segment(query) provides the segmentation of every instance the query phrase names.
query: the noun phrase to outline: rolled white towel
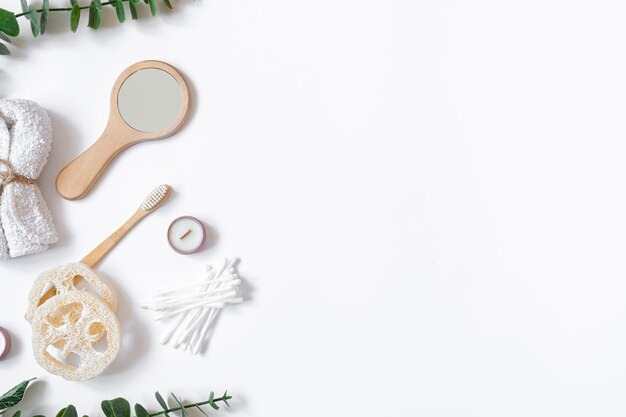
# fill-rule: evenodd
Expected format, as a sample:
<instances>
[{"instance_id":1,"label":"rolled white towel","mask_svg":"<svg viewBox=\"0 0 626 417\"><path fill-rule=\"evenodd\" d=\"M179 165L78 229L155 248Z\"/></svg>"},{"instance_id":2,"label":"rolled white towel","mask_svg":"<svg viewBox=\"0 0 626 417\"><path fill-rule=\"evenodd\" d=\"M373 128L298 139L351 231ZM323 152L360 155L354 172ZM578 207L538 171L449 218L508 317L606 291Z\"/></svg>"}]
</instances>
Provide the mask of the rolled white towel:
<instances>
[{"instance_id":1,"label":"rolled white towel","mask_svg":"<svg viewBox=\"0 0 626 417\"><path fill-rule=\"evenodd\" d=\"M0 259L12 258L44 251L59 239L48 207L36 182L47 161L53 139L51 122L45 110L33 102L21 99L0 99Z\"/></svg>"}]
</instances>

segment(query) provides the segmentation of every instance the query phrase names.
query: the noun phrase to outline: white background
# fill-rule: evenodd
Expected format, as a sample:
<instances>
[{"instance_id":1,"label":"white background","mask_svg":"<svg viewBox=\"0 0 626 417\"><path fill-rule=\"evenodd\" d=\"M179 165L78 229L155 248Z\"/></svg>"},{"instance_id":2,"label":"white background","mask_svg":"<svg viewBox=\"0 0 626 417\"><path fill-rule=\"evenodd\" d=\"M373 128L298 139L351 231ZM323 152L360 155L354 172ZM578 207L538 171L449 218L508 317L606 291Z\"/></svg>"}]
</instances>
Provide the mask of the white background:
<instances>
[{"instance_id":1,"label":"white background","mask_svg":"<svg viewBox=\"0 0 626 417\"><path fill-rule=\"evenodd\" d=\"M0 323L13 333L17 345L9 359L0 363L0 392L32 375L41 377L23 405L24 412L51 414L71 402L84 414L100 415L99 401L122 395L155 408L153 391L176 392L188 400L203 399L209 391L228 389L235 396L229 416L623 416L626 412L626 262L626 3L619 1L536 1L201 0L175 2L176 10L151 19L143 6L141 21L116 24L112 7L100 32L86 28L86 14L77 34L69 33L67 14L52 15L48 35L32 40L25 23L12 57L0 60L0 95L33 99L51 112L56 142L40 182L63 239L45 254L0 263ZM177 190L173 200L137 227L98 268L114 282L122 301L120 316L125 328L124 352L104 376L84 383L66 382L39 369L31 355L29 327L23 318L30 283L44 269L80 259L127 218L155 185L167 182ZM68 202L57 196L53 184L58 171L96 139L106 123L110 88L118 74L131 63L146 59L165 60L180 69L192 87L193 110L186 127L171 139L139 145L123 153L84 201ZM224 256L240 256L247 302L223 312L206 355L197 358L158 344L165 328L137 306L150 290L198 277L207 262L219 261ZM208 249L189 258L177 255L166 245L165 230L171 219L184 214L198 215L210 227L212 238ZM1 6L18 10L18 1L10 0Z\"/></svg>"}]
</instances>

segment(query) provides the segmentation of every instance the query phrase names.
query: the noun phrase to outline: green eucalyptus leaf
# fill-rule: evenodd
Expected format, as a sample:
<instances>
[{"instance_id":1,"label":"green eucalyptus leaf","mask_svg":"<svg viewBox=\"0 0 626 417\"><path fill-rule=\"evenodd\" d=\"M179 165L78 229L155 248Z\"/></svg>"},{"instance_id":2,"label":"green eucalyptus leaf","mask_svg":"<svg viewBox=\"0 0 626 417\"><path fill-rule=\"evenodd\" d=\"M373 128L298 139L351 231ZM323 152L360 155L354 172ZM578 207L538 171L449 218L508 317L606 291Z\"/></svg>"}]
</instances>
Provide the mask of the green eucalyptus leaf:
<instances>
[{"instance_id":1,"label":"green eucalyptus leaf","mask_svg":"<svg viewBox=\"0 0 626 417\"><path fill-rule=\"evenodd\" d=\"M10 51L6 45L0 42L0 56L4 56L12 54L10 52Z\"/></svg>"},{"instance_id":2,"label":"green eucalyptus leaf","mask_svg":"<svg viewBox=\"0 0 626 417\"><path fill-rule=\"evenodd\" d=\"M30 382L34 380L35 378L32 379L23 381L23 382L17 385L7 392L0 397L0 411L14 406L19 403L22 399L27 388Z\"/></svg>"},{"instance_id":3,"label":"green eucalyptus leaf","mask_svg":"<svg viewBox=\"0 0 626 417\"><path fill-rule=\"evenodd\" d=\"M19 25L16 18L14 13L4 9L0 9L0 31L5 33L6 35L14 37L19 35L20 30Z\"/></svg>"},{"instance_id":4,"label":"green eucalyptus leaf","mask_svg":"<svg viewBox=\"0 0 626 417\"><path fill-rule=\"evenodd\" d=\"M159 391L155 392L155 397L160 406L163 408L164 412L165 415L169 417L168 411L167 413L168 408L167 404L159 392L157 392Z\"/></svg>"},{"instance_id":5,"label":"green eucalyptus leaf","mask_svg":"<svg viewBox=\"0 0 626 417\"><path fill-rule=\"evenodd\" d=\"M184 406L182 402L175 394L171 393L171 395L174 399L180 408L181 413L181 417L188 417L188 413Z\"/></svg>"},{"instance_id":6,"label":"green eucalyptus leaf","mask_svg":"<svg viewBox=\"0 0 626 417\"><path fill-rule=\"evenodd\" d=\"M150 417L150 416L149 412L140 404L138 403L134 405L136 417Z\"/></svg>"},{"instance_id":7,"label":"green eucalyptus leaf","mask_svg":"<svg viewBox=\"0 0 626 417\"><path fill-rule=\"evenodd\" d=\"M130 0L130 2L136 4L140 4L141 2L141 0Z\"/></svg>"},{"instance_id":8,"label":"green eucalyptus leaf","mask_svg":"<svg viewBox=\"0 0 626 417\"><path fill-rule=\"evenodd\" d=\"M78 417L77 411L74 405L68 405L65 409L61 410L63 411L60 416L61 417Z\"/></svg>"},{"instance_id":9,"label":"green eucalyptus leaf","mask_svg":"<svg viewBox=\"0 0 626 417\"><path fill-rule=\"evenodd\" d=\"M0 32L0 40L1 40L7 43L12 43L11 39L5 34L2 32Z\"/></svg>"},{"instance_id":10,"label":"green eucalyptus leaf","mask_svg":"<svg viewBox=\"0 0 626 417\"><path fill-rule=\"evenodd\" d=\"M35 417L46 417L43 415L34 415L36 416L32 416Z\"/></svg>"},{"instance_id":11,"label":"green eucalyptus leaf","mask_svg":"<svg viewBox=\"0 0 626 417\"><path fill-rule=\"evenodd\" d=\"M171 0L163 0L164 3L168 8L173 10L173 7L170 1Z\"/></svg>"},{"instance_id":12,"label":"green eucalyptus leaf","mask_svg":"<svg viewBox=\"0 0 626 417\"><path fill-rule=\"evenodd\" d=\"M215 395L213 391L211 391L209 396L208 403L210 406L216 410L219 410L219 405L218 407L215 403Z\"/></svg>"},{"instance_id":13,"label":"green eucalyptus leaf","mask_svg":"<svg viewBox=\"0 0 626 417\"><path fill-rule=\"evenodd\" d=\"M78 4L78 0L70 0L71 6L74 6Z\"/></svg>"},{"instance_id":14,"label":"green eucalyptus leaf","mask_svg":"<svg viewBox=\"0 0 626 417\"><path fill-rule=\"evenodd\" d=\"M36 9L34 7L30 6L28 12L28 20L30 21L31 31L34 37L38 37L40 33L40 23L38 18Z\"/></svg>"},{"instance_id":15,"label":"green eucalyptus leaf","mask_svg":"<svg viewBox=\"0 0 626 417\"><path fill-rule=\"evenodd\" d=\"M48 17L48 13L44 12L41 13L40 22L40 33L41 35L45 34L45 33L47 26Z\"/></svg>"},{"instance_id":16,"label":"green eucalyptus leaf","mask_svg":"<svg viewBox=\"0 0 626 417\"><path fill-rule=\"evenodd\" d=\"M103 401L101 404L101 407L106 417L131 417L131 408L129 403L126 399L122 398L115 398L117 399Z\"/></svg>"},{"instance_id":17,"label":"green eucalyptus leaf","mask_svg":"<svg viewBox=\"0 0 626 417\"><path fill-rule=\"evenodd\" d=\"M92 0L91 6L89 10L89 14L88 27L92 28L92 29L96 30L100 27L101 23L101 4L99 9L98 7L99 6L95 3L100 0Z\"/></svg>"},{"instance_id":18,"label":"green eucalyptus leaf","mask_svg":"<svg viewBox=\"0 0 626 417\"><path fill-rule=\"evenodd\" d=\"M63 416L65 412L67 407L62 409L57 413L56 417L61 417Z\"/></svg>"},{"instance_id":19,"label":"green eucalyptus leaf","mask_svg":"<svg viewBox=\"0 0 626 417\"><path fill-rule=\"evenodd\" d=\"M27 4L26 0L20 0L21 8L22 8L22 12L27 13L29 8L28 3ZM29 17L27 16L26 16L27 18Z\"/></svg>"},{"instance_id":20,"label":"green eucalyptus leaf","mask_svg":"<svg viewBox=\"0 0 626 417\"><path fill-rule=\"evenodd\" d=\"M21 410L20 412L19 410L15 412L12 417L21 417Z\"/></svg>"},{"instance_id":21,"label":"green eucalyptus leaf","mask_svg":"<svg viewBox=\"0 0 626 417\"><path fill-rule=\"evenodd\" d=\"M102 10L102 5L101 0L92 0L92 6L95 5L98 10Z\"/></svg>"},{"instance_id":22,"label":"green eucalyptus leaf","mask_svg":"<svg viewBox=\"0 0 626 417\"><path fill-rule=\"evenodd\" d=\"M129 1L129 7L131 14L131 16L133 20L137 20L138 19L137 8L135 4L131 1Z\"/></svg>"},{"instance_id":23,"label":"green eucalyptus leaf","mask_svg":"<svg viewBox=\"0 0 626 417\"><path fill-rule=\"evenodd\" d=\"M197 404L194 404L194 405L204 416L209 417L207 413Z\"/></svg>"},{"instance_id":24,"label":"green eucalyptus leaf","mask_svg":"<svg viewBox=\"0 0 626 417\"><path fill-rule=\"evenodd\" d=\"M157 12L156 0L148 0L149 2L151 12L152 16L156 16Z\"/></svg>"},{"instance_id":25,"label":"green eucalyptus leaf","mask_svg":"<svg viewBox=\"0 0 626 417\"><path fill-rule=\"evenodd\" d=\"M71 31L75 33L76 32L79 25L80 17L81 12L80 7L78 4L74 4L72 7L70 18L70 27Z\"/></svg>"},{"instance_id":26,"label":"green eucalyptus leaf","mask_svg":"<svg viewBox=\"0 0 626 417\"><path fill-rule=\"evenodd\" d=\"M40 34L42 35L44 34L46 29L49 11L49 0L43 0L43 2L40 20Z\"/></svg>"},{"instance_id":27,"label":"green eucalyptus leaf","mask_svg":"<svg viewBox=\"0 0 626 417\"><path fill-rule=\"evenodd\" d=\"M226 390L223 395L222 398L222 400L226 406L230 408L230 403L229 405L228 400L233 399L231 398L233 397L228 395L228 391Z\"/></svg>"},{"instance_id":28,"label":"green eucalyptus leaf","mask_svg":"<svg viewBox=\"0 0 626 417\"><path fill-rule=\"evenodd\" d=\"M120 23L122 23L126 20L123 2L122 0L116 0L115 3L117 17Z\"/></svg>"}]
</instances>

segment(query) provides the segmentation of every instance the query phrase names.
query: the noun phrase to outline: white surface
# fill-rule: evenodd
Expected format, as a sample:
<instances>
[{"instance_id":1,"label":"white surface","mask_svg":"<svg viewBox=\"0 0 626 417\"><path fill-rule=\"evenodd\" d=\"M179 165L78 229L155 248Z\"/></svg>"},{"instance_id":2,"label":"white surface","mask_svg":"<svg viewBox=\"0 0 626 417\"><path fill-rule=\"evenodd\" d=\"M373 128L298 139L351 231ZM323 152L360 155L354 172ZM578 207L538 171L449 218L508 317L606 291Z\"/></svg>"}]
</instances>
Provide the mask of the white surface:
<instances>
[{"instance_id":1,"label":"white surface","mask_svg":"<svg viewBox=\"0 0 626 417\"><path fill-rule=\"evenodd\" d=\"M626 414L623 392L626 387L626 123L626 4L616 1L370 1L179 1L175 12L119 27L108 18L104 30L95 33L82 26L74 36L65 29L67 16L56 17L49 34L35 41L23 35L15 58L0 60L1 95L34 99L51 111L57 140L41 181L63 239L46 254L0 264L0 324L14 332L16 345L10 358L0 364L2 388L33 375L42 377L24 405L28 413L52 413L71 401L86 414L100 415L99 400L123 395L154 407L153 390L174 391L188 399L203 398L208 390L229 389L235 396L232 412L214 415L253 416L617 416ZM37 368L28 349L29 329L22 317L31 280L44 269L81 258L131 214L154 185L168 181L176 190L174 199L136 228L98 268L120 291L128 350L105 376L83 384L60 381ZM106 121L110 86L125 67L142 59L162 59L179 68L191 83L194 105L188 125L172 139L135 146L120 157L87 198L78 202L61 201L52 187L57 171L97 138ZM207 355L198 358L157 344L164 328L136 306L148 290L199 276L205 262L239 255L249 301L223 312ZM210 248L190 258L171 251L165 239L168 222L183 214L195 215L212 227Z\"/></svg>"}]
</instances>

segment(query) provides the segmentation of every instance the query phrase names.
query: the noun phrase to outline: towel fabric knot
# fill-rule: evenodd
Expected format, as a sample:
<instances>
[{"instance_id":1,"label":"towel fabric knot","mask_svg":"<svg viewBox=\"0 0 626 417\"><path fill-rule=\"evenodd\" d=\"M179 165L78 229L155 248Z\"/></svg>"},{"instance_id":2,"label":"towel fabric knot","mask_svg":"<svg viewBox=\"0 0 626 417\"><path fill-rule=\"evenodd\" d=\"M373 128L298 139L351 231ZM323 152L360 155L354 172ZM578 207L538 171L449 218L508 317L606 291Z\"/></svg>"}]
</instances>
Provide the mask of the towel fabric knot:
<instances>
[{"instance_id":1,"label":"towel fabric knot","mask_svg":"<svg viewBox=\"0 0 626 417\"><path fill-rule=\"evenodd\" d=\"M46 111L34 102L18 99L0 99L0 259L12 258L44 251L59 239L50 212L37 183L39 177L47 161L52 142L52 126Z\"/></svg>"},{"instance_id":2,"label":"towel fabric knot","mask_svg":"<svg viewBox=\"0 0 626 417\"><path fill-rule=\"evenodd\" d=\"M35 184L38 180L28 178L24 176L15 173L14 168L11 162L4 159L0 159L0 191L7 185L14 181L16 181L25 184Z\"/></svg>"}]
</instances>

